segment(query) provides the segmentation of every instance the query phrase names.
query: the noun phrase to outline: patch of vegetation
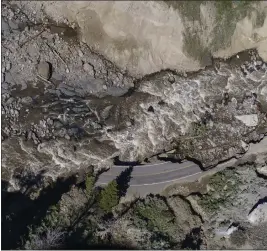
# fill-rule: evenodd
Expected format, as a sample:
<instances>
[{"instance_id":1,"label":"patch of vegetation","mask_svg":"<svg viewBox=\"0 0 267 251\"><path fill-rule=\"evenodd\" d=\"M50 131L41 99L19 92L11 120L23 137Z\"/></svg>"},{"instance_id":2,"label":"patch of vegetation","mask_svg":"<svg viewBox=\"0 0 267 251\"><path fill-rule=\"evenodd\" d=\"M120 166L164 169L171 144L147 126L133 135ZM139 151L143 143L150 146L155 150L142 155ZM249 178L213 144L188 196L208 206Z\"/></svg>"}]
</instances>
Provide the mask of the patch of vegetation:
<instances>
[{"instance_id":1,"label":"patch of vegetation","mask_svg":"<svg viewBox=\"0 0 267 251\"><path fill-rule=\"evenodd\" d=\"M43 227L44 229L52 227L57 227L62 224L63 220L64 221L63 217L59 214L60 209L60 205L58 204L51 206L48 211L46 217L42 220L41 225L40 227L42 228Z\"/></svg>"},{"instance_id":2,"label":"patch of vegetation","mask_svg":"<svg viewBox=\"0 0 267 251\"><path fill-rule=\"evenodd\" d=\"M117 185L117 181L113 180L101 191L99 203L100 208L104 210L106 213L110 213L111 212L113 207L119 204L119 193Z\"/></svg>"},{"instance_id":3,"label":"patch of vegetation","mask_svg":"<svg viewBox=\"0 0 267 251\"><path fill-rule=\"evenodd\" d=\"M175 218L174 214L170 211L165 202L161 199L157 199L153 198L155 199L150 199L148 202L144 201L139 201L135 209L136 212L139 217L147 222L147 227L150 231L154 231L163 233L168 234L172 234L175 228L176 228L175 223Z\"/></svg>"},{"instance_id":4,"label":"patch of vegetation","mask_svg":"<svg viewBox=\"0 0 267 251\"><path fill-rule=\"evenodd\" d=\"M217 173L210 178L207 185L208 187L208 192L202 196L199 202L200 206L210 213L215 212L220 209L221 206L225 206L231 204L234 198L237 194L238 193L238 189L241 183L241 180L238 175L234 170L230 169L225 170Z\"/></svg>"},{"instance_id":5,"label":"patch of vegetation","mask_svg":"<svg viewBox=\"0 0 267 251\"><path fill-rule=\"evenodd\" d=\"M255 23L255 27L258 28L263 26L266 16L266 12L262 11L262 12L257 13L257 15Z\"/></svg>"},{"instance_id":6,"label":"patch of vegetation","mask_svg":"<svg viewBox=\"0 0 267 251\"><path fill-rule=\"evenodd\" d=\"M202 136L207 132L207 128L206 125L200 122L195 122L191 124L192 130L192 134L195 136Z\"/></svg>"},{"instance_id":7,"label":"patch of vegetation","mask_svg":"<svg viewBox=\"0 0 267 251\"><path fill-rule=\"evenodd\" d=\"M175 9L177 9L182 16L183 18L187 18L190 21L200 21L200 5L205 1L164 1L166 4L174 8Z\"/></svg>"},{"instance_id":8,"label":"patch of vegetation","mask_svg":"<svg viewBox=\"0 0 267 251\"><path fill-rule=\"evenodd\" d=\"M90 175L87 175L86 178L85 182L86 192L88 196L92 193L94 187L95 181L95 177Z\"/></svg>"},{"instance_id":9,"label":"patch of vegetation","mask_svg":"<svg viewBox=\"0 0 267 251\"><path fill-rule=\"evenodd\" d=\"M221 48L227 48L230 44L232 35L233 35L236 27L236 23L244 18L252 12L252 1L215 1L216 15L216 24L214 30L214 37L211 46L212 51L216 51Z\"/></svg>"},{"instance_id":10,"label":"patch of vegetation","mask_svg":"<svg viewBox=\"0 0 267 251\"><path fill-rule=\"evenodd\" d=\"M79 245L83 250L94 245L103 245L106 240L100 239L96 234L99 224L105 224L106 220L105 216L113 217L112 208L118 204L121 196L118 189L122 189L125 194L128 187L127 184L130 180L130 173L132 169L130 169L118 176L116 180L111 181L106 187L96 189L94 187L96 179L92 174L88 174L83 182L73 189L68 196L61 197L61 198L56 205L50 206L43 218L36 224L29 225L29 233L24 240L22 246L23 248L32 249L46 249L71 248L76 249ZM76 201L72 202L72 196L81 196L80 201L77 197ZM119 187L117 180L121 183Z\"/></svg>"},{"instance_id":11,"label":"patch of vegetation","mask_svg":"<svg viewBox=\"0 0 267 251\"><path fill-rule=\"evenodd\" d=\"M46 249L44 250L51 249L57 249L62 246L65 238L65 231L63 226L65 225L64 220L64 215L59 214L60 208L59 203L50 207L44 219L42 220L40 225L36 227L32 226L29 227L29 233L24 245L25 249Z\"/></svg>"},{"instance_id":12,"label":"patch of vegetation","mask_svg":"<svg viewBox=\"0 0 267 251\"><path fill-rule=\"evenodd\" d=\"M201 41L202 28L201 30L199 26L196 26L195 22L201 24L201 18L200 5L205 1L164 1L167 5L172 7L177 10L180 14L184 24L187 28L183 34L184 40L184 50L189 56L194 58L198 60L202 66L211 65L211 54L208 47Z\"/></svg>"},{"instance_id":13,"label":"patch of vegetation","mask_svg":"<svg viewBox=\"0 0 267 251\"><path fill-rule=\"evenodd\" d=\"M55 229L48 228L50 229L46 229L46 231L42 232L36 232L34 233L30 231L29 238L25 245L25 249L28 250L46 250L57 249L62 248L64 242L65 236L65 232L63 232L59 229L55 228Z\"/></svg>"},{"instance_id":14,"label":"patch of vegetation","mask_svg":"<svg viewBox=\"0 0 267 251\"><path fill-rule=\"evenodd\" d=\"M233 8L232 4L233 5L232 1L218 1L215 3L217 14L217 18L221 20L222 20L224 15L226 14L224 13L231 11L232 7Z\"/></svg>"},{"instance_id":15,"label":"patch of vegetation","mask_svg":"<svg viewBox=\"0 0 267 251\"><path fill-rule=\"evenodd\" d=\"M181 249L198 250L200 249L201 245L203 242L202 232L201 228L193 228L190 233L186 235L186 237L183 242L182 245Z\"/></svg>"},{"instance_id":16,"label":"patch of vegetation","mask_svg":"<svg viewBox=\"0 0 267 251\"><path fill-rule=\"evenodd\" d=\"M236 23L247 16L251 19L251 13L255 10L257 14L255 23L255 27L262 27L263 24L266 17L266 11L259 10L254 7L257 3L256 1L216 1L212 2L204 1L165 1L163 2L170 6L179 12L186 28L183 34L184 40L184 51L191 57L199 61L202 66L211 65L211 53L217 51L220 49L226 48L230 46L232 36L236 28ZM208 4L215 8L215 27L213 28L211 42L209 43L202 41L201 36L206 28L204 22L202 24L200 8L201 4Z\"/></svg>"}]
</instances>

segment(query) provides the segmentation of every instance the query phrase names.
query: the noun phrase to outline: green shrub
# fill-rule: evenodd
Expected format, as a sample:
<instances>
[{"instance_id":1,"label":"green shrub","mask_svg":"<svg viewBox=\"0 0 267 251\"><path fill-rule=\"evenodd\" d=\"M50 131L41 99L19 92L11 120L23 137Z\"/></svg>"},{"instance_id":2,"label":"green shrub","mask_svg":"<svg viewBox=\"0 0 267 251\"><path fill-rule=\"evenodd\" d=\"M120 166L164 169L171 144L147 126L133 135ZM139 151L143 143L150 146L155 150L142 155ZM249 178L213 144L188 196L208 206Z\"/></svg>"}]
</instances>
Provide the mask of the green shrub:
<instances>
[{"instance_id":1,"label":"green shrub","mask_svg":"<svg viewBox=\"0 0 267 251\"><path fill-rule=\"evenodd\" d=\"M111 212L112 208L117 205L118 205L119 201L119 199L117 183L115 180L113 180L101 191L100 195L100 199L99 204L100 208L104 210L106 213Z\"/></svg>"},{"instance_id":2,"label":"green shrub","mask_svg":"<svg viewBox=\"0 0 267 251\"><path fill-rule=\"evenodd\" d=\"M86 178L85 183L86 191L87 195L91 195L91 193L92 193L95 182L95 177L93 176L88 175Z\"/></svg>"},{"instance_id":3,"label":"green shrub","mask_svg":"<svg viewBox=\"0 0 267 251\"><path fill-rule=\"evenodd\" d=\"M238 194L238 191L239 187L242 183L238 175L235 171L230 169L225 170L217 173L210 178L208 182L208 185L211 189L207 192L209 193L202 195L204 196L200 199L199 203L203 208L209 212L215 212L221 208L219 207L225 206L232 203L234 201L234 197Z\"/></svg>"},{"instance_id":4,"label":"green shrub","mask_svg":"<svg viewBox=\"0 0 267 251\"><path fill-rule=\"evenodd\" d=\"M156 199L152 200L151 200L147 203L139 203L137 207L136 206L136 211L139 216L147 221L147 226L149 230L154 231L158 231L164 233L166 233L173 232L175 223L175 218L171 211L169 211L164 201Z\"/></svg>"}]
</instances>

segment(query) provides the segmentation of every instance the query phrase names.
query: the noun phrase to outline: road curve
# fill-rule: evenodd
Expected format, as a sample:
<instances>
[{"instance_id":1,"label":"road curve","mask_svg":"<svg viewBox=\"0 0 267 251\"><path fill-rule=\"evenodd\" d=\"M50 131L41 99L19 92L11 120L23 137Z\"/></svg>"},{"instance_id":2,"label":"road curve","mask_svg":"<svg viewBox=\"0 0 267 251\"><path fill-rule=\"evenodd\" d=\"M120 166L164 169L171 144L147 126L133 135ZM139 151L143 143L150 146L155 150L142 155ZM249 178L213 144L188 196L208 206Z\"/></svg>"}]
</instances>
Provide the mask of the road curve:
<instances>
[{"instance_id":1,"label":"road curve","mask_svg":"<svg viewBox=\"0 0 267 251\"><path fill-rule=\"evenodd\" d=\"M178 163L166 162L148 165L138 166L133 167L133 170L131 174L130 187L134 187L155 186L161 184L173 182L177 180L184 179L191 176L198 174L202 172L199 166L192 162L187 161L182 163ZM103 186L105 185L114 179L124 170L128 168L128 166L114 166L107 171L101 174L96 184L96 185Z\"/></svg>"}]
</instances>

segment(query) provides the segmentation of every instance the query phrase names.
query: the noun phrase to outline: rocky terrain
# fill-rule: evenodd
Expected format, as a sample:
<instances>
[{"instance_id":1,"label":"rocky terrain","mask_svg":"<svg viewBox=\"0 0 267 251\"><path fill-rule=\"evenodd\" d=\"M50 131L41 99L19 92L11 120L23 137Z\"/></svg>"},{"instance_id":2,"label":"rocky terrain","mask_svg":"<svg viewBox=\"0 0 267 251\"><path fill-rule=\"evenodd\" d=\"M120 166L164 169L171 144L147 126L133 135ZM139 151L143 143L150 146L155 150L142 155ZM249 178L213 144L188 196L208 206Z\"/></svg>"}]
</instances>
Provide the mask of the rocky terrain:
<instances>
[{"instance_id":1,"label":"rocky terrain","mask_svg":"<svg viewBox=\"0 0 267 251\"><path fill-rule=\"evenodd\" d=\"M165 66L158 62L167 48L152 44L145 48L149 54L136 60L137 52L143 54L139 44L147 43L147 35L142 38L128 56L130 40L115 38L114 24L103 27L114 35L113 39L95 31L97 13L102 13L109 5L110 13L120 13L126 5L85 2L66 3L66 7L62 7L63 2L3 1L2 6L2 75L1 79L2 113L2 196L5 200L3 225L6 229L6 240L14 239L4 244L6 248L56 248L64 246L81 245L81 247L110 246L150 249L181 248L267 248L263 237L266 221L266 154L218 173L196 182L170 190L163 196L149 196L113 206L112 212L106 213L99 202L103 189L91 188L89 194L86 177L92 177L118 163L136 163L149 162L159 155L176 160L190 159L199 164L203 170L211 169L221 162L242 156L248 149L249 143L261 141L267 134L267 65L264 47L264 29L267 23L265 4L261 2L252 6L237 7L238 18L231 21L236 25L230 40L216 46L217 34L212 41L205 41L206 33L213 24L205 14L195 24L197 31L204 21L208 24L200 36L201 43L214 49L208 51L204 48L200 55L192 49L177 44L178 52L167 51ZM250 43L243 40L244 46L235 43L229 50L229 41L239 40L241 27L250 27L249 22L253 23L250 34L257 34L258 42ZM181 27L191 27L192 23L186 16L186 6L176 6L172 3L169 11L177 17L169 20L169 27L183 13ZM40 246L40 237L49 235L53 239L56 233L57 245ZM105 47L106 42L113 46L114 42L126 45L125 51L118 55L117 49ZM189 33L181 33L185 41L199 41ZM88 11L93 15L90 25L82 18ZM210 5L205 4L197 6L203 13L214 13L205 11ZM159 5L155 2L142 3L150 9ZM151 31L152 19L148 19L147 30ZM169 60L171 53L181 62ZM131 31L134 38L138 33L133 26ZM165 11L168 4L159 2ZM21 203L21 208L16 210L16 203ZM220 11L219 6L210 9ZM179 15L173 9L181 10ZM161 36L166 38L169 31ZM137 1L130 9L135 9ZM188 56L188 51L196 54ZM29 212L36 212L35 217ZM167 42L174 43L173 38Z\"/></svg>"},{"instance_id":2,"label":"rocky terrain","mask_svg":"<svg viewBox=\"0 0 267 251\"><path fill-rule=\"evenodd\" d=\"M3 221L3 226L8 230L4 234L5 245L10 248L19 247L25 249L93 249L97 248L104 249L200 249L266 249L266 226L267 222L266 211L266 175L260 174L257 169L267 169L266 149L263 155L251 157L239 164L218 172L214 175L207 175L197 181L178 185L174 185L166 189L162 195L149 195L144 198L133 198L130 202L117 202L110 211L103 208L102 202L104 190L93 189L94 177L89 173L85 182L75 184L75 177L58 181L54 186L41 192L38 199L30 200L24 195L14 192L12 199L7 200L4 208L6 217ZM15 201L20 201L21 207L15 212ZM108 197L108 202L113 201L112 192ZM26 229L30 226L30 232ZM19 240L19 236L23 241Z\"/></svg>"},{"instance_id":3,"label":"rocky terrain","mask_svg":"<svg viewBox=\"0 0 267 251\"><path fill-rule=\"evenodd\" d=\"M175 185L169 188L165 191L165 195L169 197L171 201L181 197L185 199L192 207L202 220L201 228L205 234L205 240L209 249L266 249L266 240L264 236L266 235L266 194L267 190L266 185L266 175L258 172L258 170L266 170L266 149L263 154L251 156L235 167L231 167L212 175L207 176L198 181L179 186Z\"/></svg>"},{"instance_id":4,"label":"rocky terrain","mask_svg":"<svg viewBox=\"0 0 267 251\"><path fill-rule=\"evenodd\" d=\"M101 57L90 50L87 45L78 42L74 29L50 23L39 25L32 22L27 15L23 15L20 8L15 9L8 4L3 4L2 82L2 137L3 141L2 178L8 181L16 189L20 189L16 177L38 175L54 179L63 174L93 165L97 170L111 166L115 156L121 161L142 161L162 152L177 149L176 158L181 159L187 157L195 159L200 162L204 168L212 167L220 161L245 153L248 142L261 140L266 132L266 95L266 74L267 66L255 52L245 52L227 61L214 60L213 65L202 71L182 76L170 71L164 71L138 79L132 78ZM51 31L61 29L59 34Z\"/></svg>"}]
</instances>

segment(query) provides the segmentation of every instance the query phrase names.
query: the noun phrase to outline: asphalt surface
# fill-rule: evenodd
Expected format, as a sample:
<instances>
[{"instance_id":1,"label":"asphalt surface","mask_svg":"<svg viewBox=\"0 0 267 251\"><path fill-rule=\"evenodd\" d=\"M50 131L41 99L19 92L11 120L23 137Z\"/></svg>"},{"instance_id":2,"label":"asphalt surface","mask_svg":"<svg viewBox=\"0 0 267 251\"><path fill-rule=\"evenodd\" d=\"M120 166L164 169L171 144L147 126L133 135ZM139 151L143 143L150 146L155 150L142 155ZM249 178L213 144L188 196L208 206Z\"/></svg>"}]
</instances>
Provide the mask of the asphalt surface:
<instances>
[{"instance_id":1,"label":"asphalt surface","mask_svg":"<svg viewBox=\"0 0 267 251\"><path fill-rule=\"evenodd\" d=\"M160 184L164 185L166 183L174 182L181 179L185 179L194 175L198 174L202 172L199 166L192 162L186 161L188 162L178 163L166 162L148 165L134 166L131 174L130 187L156 186ZM114 179L124 170L128 168L128 166L113 166L112 168L100 175L96 185L104 186L105 185Z\"/></svg>"},{"instance_id":2,"label":"asphalt surface","mask_svg":"<svg viewBox=\"0 0 267 251\"><path fill-rule=\"evenodd\" d=\"M212 174L225 169L226 167L235 166L239 163L243 161L247 161L249 157L255 155L259 158L263 157L266 151L267 147L267 137L260 142L255 144L251 143L249 149L247 152L242 158L238 159L232 159L220 164L214 168L204 172L195 163L187 161L182 163L161 162L161 163L133 167L133 170L131 174L132 177L130 181L130 185L127 191L127 195L128 195L130 199L134 196L144 196L151 193L154 194L159 194L167 187L173 184L195 181L204 175ZM106 185L110 181L114 179L124 170L128 168L128 166L113 166L110 170L102 174L99 178L97 185L102 186Z\"/></svg>"}]
</instances>

